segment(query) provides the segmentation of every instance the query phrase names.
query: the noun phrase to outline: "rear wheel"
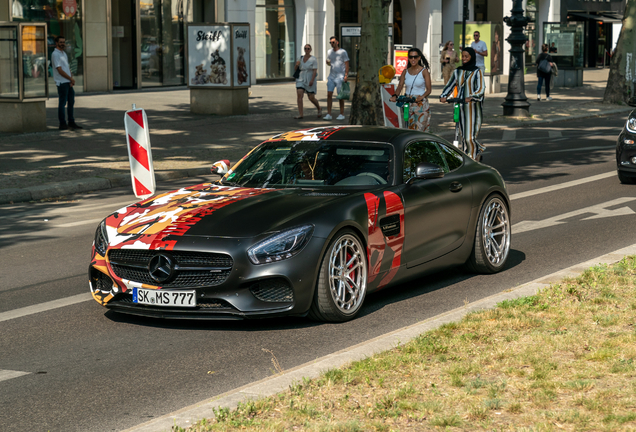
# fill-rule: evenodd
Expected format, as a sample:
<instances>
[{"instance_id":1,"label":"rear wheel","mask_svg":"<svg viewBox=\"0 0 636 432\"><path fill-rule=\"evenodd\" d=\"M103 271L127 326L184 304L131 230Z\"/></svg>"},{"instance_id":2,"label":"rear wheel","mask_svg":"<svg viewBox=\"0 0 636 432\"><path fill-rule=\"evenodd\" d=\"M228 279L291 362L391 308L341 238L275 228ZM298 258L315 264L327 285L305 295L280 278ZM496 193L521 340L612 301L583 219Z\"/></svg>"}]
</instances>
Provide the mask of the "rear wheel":
<instances>
[{"instance_id":1,"label":"rear wheel","mask_svg":"<svg viewBox=\"0 0 636 432\"><path fill-rule=\"evenodd\" d=\"M473 251L467 263L470 269L478 273L495 273L503 269L509 254L511 235L510 219L508 209L500 195L491 195L485 202L480 212L477 224Z\"/></svg>"},{"instance_id":2,"label":"rear wheel","mask_svg":"<svg viewBox=\"0 0 636 432\"><path fill-rule=\"evenodd\" d=\"M616 172L618 173L618 177L621 183L624 184L635 184L636 182L636 177L634 177L628 176L624 174L619 170Z\"/></svg>"},{"instance_id":3,"label":"rear wheel","mask_svg":"<svg viewBox=\"0 0 636 432\"><path fill-rule=\"evenodd\" d=\"M358 237L352 230L346 229L337 233L327 249L322 261L313 301L309 311L309 318L319 321L342 322L352 319L359 311L365 298L367 287L367 266L366 251Z\"/></svg>"}]
</instances>

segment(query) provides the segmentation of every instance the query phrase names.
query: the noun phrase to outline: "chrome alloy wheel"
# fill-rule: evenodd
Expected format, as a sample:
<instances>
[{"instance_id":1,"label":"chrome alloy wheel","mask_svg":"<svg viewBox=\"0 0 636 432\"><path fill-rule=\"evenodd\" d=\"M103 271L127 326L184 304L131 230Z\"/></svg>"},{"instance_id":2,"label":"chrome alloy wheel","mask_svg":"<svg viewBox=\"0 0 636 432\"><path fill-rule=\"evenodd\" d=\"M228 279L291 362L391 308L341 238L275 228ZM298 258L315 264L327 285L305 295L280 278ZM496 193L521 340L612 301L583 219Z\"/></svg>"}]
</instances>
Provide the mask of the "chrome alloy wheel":
<instances>
[{"instance_id":1,"label":"chrome alloy wheel","mask_svg":"<svg viewBox=\"0 0 636 432\"><path fill-rule=\"evenodd\" d=\"M332 298L337 308L343 313L347 314L357 311L365 296L367 284L367 265L363 248L358 239L352 235L346 234L341 237L333 244L329 260L328 275L329 273L329 286Z\"/></svg>"},{"instance_id":2,"label":"chrome alloy wheel","mask_svg":"<svg viewBox=\"0 0 636 432\"><path fill-rule=\"evenodd\" d=\"M509 252L511 235L510 222L507 207L500 198L495 197L489 202L487 207L483 213L483 218L481 222L482 237L483 247L487 258L491 265L497 267L506 261L507 256Z\"/></svg>"}]
</instances>

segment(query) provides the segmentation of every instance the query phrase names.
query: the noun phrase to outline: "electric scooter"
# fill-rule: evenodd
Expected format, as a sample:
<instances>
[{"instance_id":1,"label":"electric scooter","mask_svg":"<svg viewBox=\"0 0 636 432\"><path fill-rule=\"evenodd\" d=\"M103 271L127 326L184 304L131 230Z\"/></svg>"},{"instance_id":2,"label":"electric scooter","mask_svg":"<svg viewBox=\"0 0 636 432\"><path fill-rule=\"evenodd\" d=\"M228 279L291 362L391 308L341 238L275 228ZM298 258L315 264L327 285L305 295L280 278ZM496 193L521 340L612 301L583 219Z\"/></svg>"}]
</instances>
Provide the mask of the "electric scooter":
<instances>
[{"instance_id":1,"label":"electric scooter","mask_svg":"<svg viewBox=\"0 0 636 432\"><path fill-rule=\"evenodd\" d=\"M467 149L464 139L461 133L460 122L460 113L461 105L465 103L464 98L447 98L446 101L448 103L453 103L454 105L453 117L455 124L455 135L453 143L455 147L460 149L465 152Z\"/></svg>"},{"instance_id":2,"label":"electric scooter","mask_svg":"<svg viewBox=\"0 0 636 432\"><path fill-rule=\"evenodd\" d=\"M403 109L403 128L408 128L409 108L410 104L416 102L416 98L404 95L397 96L396 105L397 107Z\"/></svg>"}]
</instances>

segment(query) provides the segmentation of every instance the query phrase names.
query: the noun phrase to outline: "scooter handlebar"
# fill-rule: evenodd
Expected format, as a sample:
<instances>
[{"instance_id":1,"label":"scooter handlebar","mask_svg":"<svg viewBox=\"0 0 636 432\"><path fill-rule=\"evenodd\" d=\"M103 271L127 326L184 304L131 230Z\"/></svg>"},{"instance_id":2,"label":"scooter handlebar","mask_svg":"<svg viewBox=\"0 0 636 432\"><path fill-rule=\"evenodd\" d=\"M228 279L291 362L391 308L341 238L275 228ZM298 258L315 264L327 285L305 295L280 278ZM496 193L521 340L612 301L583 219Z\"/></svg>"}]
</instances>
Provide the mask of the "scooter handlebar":
<instances>
[{"instance_id":1,"label":"scooter handlebar","mask_svg":"<svg viewBox=\"0 0 636 432\"><path fill-rule=\"evenodd\" d=\"M448 103L465 103L465 99L463 98L447 98L446 101Z\"/></svg>"}]
</instances>

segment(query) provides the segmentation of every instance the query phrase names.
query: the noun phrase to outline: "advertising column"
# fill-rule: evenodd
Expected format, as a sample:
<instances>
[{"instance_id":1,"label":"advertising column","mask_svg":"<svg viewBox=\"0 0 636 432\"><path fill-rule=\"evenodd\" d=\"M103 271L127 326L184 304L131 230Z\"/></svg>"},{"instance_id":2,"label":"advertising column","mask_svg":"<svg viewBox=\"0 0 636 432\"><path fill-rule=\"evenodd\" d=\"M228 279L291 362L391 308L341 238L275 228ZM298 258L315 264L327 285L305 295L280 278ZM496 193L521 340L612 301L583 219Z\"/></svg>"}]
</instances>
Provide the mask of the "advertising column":
<instances>
[{"instance_id":1,"label":"advertising column","mask_svg":"<svg viewBox=\"0 0 636 432\"><path fill-rule=\"evenodd\" d=\"M248 114L248 101L250 82L250 53L249 24L189 24L188 29L188 85L191 97L191 112L201 114L232 115Z\"/></svg>"}]
</instances>

